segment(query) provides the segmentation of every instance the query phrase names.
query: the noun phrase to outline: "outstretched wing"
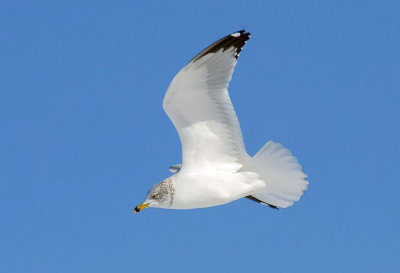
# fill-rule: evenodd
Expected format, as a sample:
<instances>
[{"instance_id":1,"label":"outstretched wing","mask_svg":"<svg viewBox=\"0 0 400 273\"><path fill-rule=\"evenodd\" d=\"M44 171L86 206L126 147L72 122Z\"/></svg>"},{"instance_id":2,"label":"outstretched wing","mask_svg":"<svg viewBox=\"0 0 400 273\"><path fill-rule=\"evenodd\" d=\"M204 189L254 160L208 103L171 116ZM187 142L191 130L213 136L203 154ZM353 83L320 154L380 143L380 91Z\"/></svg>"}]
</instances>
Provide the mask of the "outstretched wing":
<instances>
[{"instance_id":1,"label":"outstretched wing","mask_svg":"<svg viewBox=\"0 0 400 273\"><path fill-rule=\"evenodd\" d=\"M240 162L243 157L248 157L243 141L239 123L228 93L228 86L241 49L251 35L243 30L229 35L212 44L191 60L173 79L166 93L163 103L164 109L178 131L182 146L182 167L186 169L204 167L204 165L212 166L218 163Z\"/></svg>"}]
</instances>

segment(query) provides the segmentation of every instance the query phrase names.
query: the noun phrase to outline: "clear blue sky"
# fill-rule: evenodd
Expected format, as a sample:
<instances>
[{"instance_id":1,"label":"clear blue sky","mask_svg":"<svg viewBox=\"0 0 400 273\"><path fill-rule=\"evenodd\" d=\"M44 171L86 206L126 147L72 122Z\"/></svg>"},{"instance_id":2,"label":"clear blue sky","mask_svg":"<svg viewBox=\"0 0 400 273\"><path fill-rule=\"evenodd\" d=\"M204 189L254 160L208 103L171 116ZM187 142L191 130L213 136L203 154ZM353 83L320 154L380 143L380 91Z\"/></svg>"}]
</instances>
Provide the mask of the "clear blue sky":
<instances>
[{"instance_id":1,"label":"clear blue sky","mask_svg":"<svg viewBox=\"0 0 400 273\"><path fill-rule=\"evenodd\" d=\"M400 272L400 173L399 168L400 140L400 1L343 0L233 1L17 1L5 0L0 6L0 272L61 272L384 272ZM309 176L310 185L302 200L292 207L278 211L244 200L213 208L183 211L148 209L137 215L132 214L133 208L143 200L149 187L169 175L168 166L180 162L180 143L176 132L161 106L165 91L174 74L205 46L231 32L244 28L252 33L252 38L243 50L230 87L231 97L239 117L248 151L252 155L269 139L281 142L297 156Z\"/></svg>"}]
</instances>

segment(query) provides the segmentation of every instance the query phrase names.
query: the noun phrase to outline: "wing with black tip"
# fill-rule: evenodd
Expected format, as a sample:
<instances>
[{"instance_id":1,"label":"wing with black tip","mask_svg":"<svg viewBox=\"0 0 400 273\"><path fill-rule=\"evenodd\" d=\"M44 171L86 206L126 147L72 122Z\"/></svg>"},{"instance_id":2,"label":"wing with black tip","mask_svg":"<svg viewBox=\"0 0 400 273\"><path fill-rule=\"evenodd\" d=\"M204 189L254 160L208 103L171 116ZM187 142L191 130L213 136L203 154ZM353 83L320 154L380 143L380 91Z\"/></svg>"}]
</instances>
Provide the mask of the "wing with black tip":
<instances>
[{"instance_id":1,"label":"wing with black tip","mask_svg":"<svg viewBox=\"0 0 400 273\"><path fill-rule=\"evenodd\" d=\"M215 162L240 162L242 158L248 156L244 146L239 123L228 93L228 88L240 51L250 37L250 33L243 30L231 34L210 45L191 60L173 79L164 98L163 107L179 133L182 145L182 163L184 168L198 167L205 163L211 165Z\"/></svg>"}]
</instances>

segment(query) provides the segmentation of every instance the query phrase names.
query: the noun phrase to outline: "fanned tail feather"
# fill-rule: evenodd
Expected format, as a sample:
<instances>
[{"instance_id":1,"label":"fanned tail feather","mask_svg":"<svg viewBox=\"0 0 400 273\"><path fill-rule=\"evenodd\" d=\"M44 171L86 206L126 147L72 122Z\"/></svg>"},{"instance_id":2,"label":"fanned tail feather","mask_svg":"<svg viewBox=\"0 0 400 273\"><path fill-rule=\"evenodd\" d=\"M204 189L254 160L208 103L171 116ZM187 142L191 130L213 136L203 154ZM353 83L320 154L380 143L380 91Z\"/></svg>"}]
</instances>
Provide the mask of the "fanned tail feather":
<instances>
[{"instance_id":1,"label":"fanned tail feather","mask_svg":"<svg viewBox=\"0 0 400 273\"><path fill-rule=\"evenodd\" d=\"M298 201L307 187L308 183L306 179L307 175L302 170L301 166L291 152L280 144L269 140L262 148L250 161L247 168L258 173L260 175L260 179L266 183L266 187L262 191L252 194L252 197L261 201L261 202L270 206L284 208L291 206L296 201Z\"/></svg>"}]
</instances>

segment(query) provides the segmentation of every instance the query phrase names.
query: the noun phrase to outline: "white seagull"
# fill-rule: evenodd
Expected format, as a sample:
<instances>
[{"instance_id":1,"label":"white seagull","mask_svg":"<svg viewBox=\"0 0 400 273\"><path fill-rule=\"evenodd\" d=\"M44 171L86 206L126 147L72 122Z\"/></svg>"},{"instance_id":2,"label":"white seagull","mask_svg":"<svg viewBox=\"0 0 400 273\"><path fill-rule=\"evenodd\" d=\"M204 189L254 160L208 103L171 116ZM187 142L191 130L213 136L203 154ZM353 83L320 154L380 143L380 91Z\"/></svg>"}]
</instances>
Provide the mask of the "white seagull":
<instances>
[{"instance_id":1,"label":"white seagull","mask_svg":"<svg viewBox=\"0 0 400 273\"><path fill-rule=\"evenodd\" d=\"M290 206L301 197L307 186L306 176L297 160L288 149L284 148L281 144L269 140L254 157L249 156L243 142L240 126L229 96L228 87L240 51L250 37L250 33L241 30L225 37L210 45L195 57L175 76L166 92L163 103L163 107L178 132L182 146L182 163L170 167L172 175L154 186L149 190L146 200L135 208L134 213L138 212L147 207L154 207L170 209L189 209L209 207L225 204L244 197L274 208L285 208Z\"/></svg>"}]
</instances>

